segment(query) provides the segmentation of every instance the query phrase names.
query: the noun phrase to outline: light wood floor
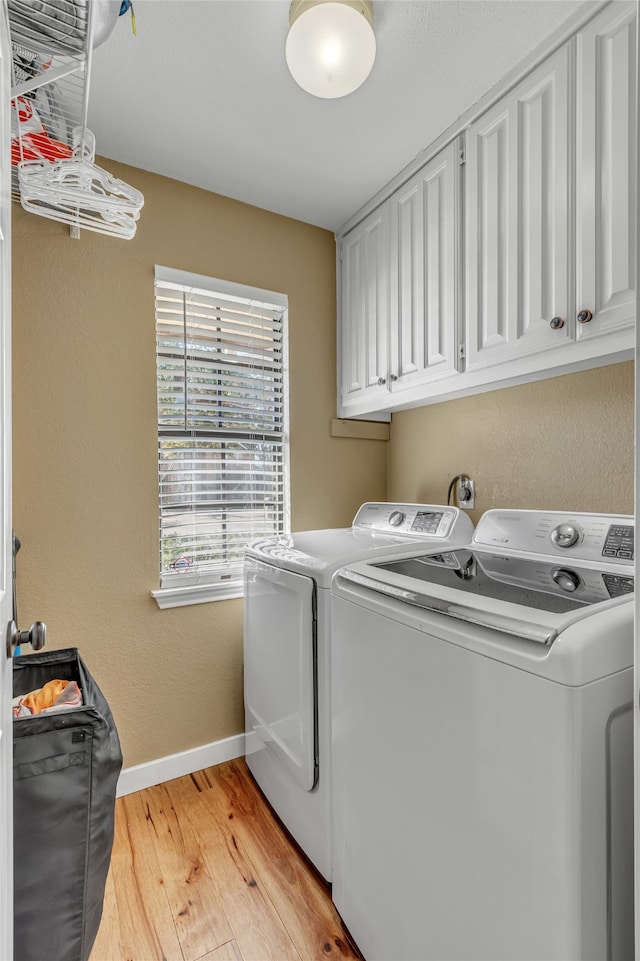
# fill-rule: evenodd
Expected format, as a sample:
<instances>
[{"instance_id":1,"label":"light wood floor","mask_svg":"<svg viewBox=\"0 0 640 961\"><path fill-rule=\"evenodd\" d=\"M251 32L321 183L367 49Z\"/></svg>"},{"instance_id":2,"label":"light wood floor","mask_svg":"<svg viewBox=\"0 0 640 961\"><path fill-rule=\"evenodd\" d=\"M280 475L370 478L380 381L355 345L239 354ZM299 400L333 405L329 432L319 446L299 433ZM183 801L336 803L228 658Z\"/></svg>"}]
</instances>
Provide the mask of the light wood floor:
<instances>
[{"instance_id":1,"label":"light wood floor","mask_svg":"<svg viewBox=\"0 0 640 961\"><path fill-rule=\"evenodd\" d=\"M271 812L241 758L116 800L116 832L102 923L89 961L314 961L318 959L341 961L360 958L331 902L328 886L301 854Z\"/></svg>"}]
</instances>

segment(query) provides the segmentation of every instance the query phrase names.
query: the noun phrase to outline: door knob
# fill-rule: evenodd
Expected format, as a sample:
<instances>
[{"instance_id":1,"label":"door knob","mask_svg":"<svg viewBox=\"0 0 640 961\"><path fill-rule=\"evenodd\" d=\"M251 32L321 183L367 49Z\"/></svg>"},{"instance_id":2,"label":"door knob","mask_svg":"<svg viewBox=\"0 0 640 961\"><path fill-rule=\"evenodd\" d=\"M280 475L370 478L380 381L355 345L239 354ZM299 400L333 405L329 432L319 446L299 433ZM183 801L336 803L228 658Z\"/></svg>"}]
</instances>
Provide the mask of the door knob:
<instances>
[{"instance_id":1,"label":"door knob","mask_svg":"<svg viewBox=\"0 0 640 961\"><path fill-rule=\"evenodd\" d=\"M563 328L565 323L563 318L559 317L553 317L550 322L550 326L553 330L557 330Z\"/></svg>"},{"instance_id":2,"label":"door knob","mask_svg":"<svg viewBox=\"0 0 640 961\"><path fill-rule=\"evenodd\" d=\"M7 656L11 657L15 648L24 644L30 644L34 651L40 650L45 646L46 640L46 623L38 621L33 624L28 631L20 631L13 619L8 626L6 645Z\"/></svg>"},{"instance_id":3,"label":"door knob","mask_svg":"<svg viewBox=\"0 0 640 961\"><path fill-rule=\"evenodd\" d=\"M577 314L577 319L579 323L584 324L588 323L592 320L593 316L592 312L587 309L583 309Z\"/></svg>"},{"instance_id":4,"label":"door knob","mask_svg":"<svg viewBox=\"0 0 640 961\"><path fill-rule=\"evenodd\" d=\"M378 379L378 384L379 386L383 386L386 382L386 378L385 378L381 376Z\"/></svg>"}]
</instances>

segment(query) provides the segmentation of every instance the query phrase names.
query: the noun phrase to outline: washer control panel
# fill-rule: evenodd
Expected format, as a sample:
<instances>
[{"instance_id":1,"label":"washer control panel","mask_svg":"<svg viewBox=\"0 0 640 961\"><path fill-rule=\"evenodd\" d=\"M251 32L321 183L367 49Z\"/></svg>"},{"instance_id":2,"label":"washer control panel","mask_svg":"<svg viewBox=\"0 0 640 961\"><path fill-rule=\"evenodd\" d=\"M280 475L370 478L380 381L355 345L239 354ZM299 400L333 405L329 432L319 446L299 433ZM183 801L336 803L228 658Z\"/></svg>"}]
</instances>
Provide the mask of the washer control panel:
<instances>
[{"instance_id":1,"label":"washer control panel","mask_svg":"<svg viewBox=\"0 0 640 961\"><path fill-rule=\"evenodd\" d=\"M583 561L631 565L634 559L634 517L627 515L614 515L583 513L566 514L562 512L489 510L483 515L474 534L474 545L499 547L506 551L524 552L576 559Z\"/></svg>"},{"instance_id":2,"label":"washer control panel","mask_svg":"<svg viewBox=\"0 0 640 961\"><path fill-rule=\"evenodd\" d=\"M633 526L624 524L612 524L608 530L602 552L602 557L623 559L628 561L634 559L634 530Z\"/></svg>"},{"instance_id":3,"label":"washer control panel","mask_svg":"<svg viewBox=\"0 0 640 961\"><path fill-rule=\"evenodd\" d=\"M431 537L449 540L455 535L459 543L471 542L473 527L467 515L454 506L376 502L362 504L354 519L352 527L381 533L406 535L416 537Z\"/></svg>"}]
</instances>

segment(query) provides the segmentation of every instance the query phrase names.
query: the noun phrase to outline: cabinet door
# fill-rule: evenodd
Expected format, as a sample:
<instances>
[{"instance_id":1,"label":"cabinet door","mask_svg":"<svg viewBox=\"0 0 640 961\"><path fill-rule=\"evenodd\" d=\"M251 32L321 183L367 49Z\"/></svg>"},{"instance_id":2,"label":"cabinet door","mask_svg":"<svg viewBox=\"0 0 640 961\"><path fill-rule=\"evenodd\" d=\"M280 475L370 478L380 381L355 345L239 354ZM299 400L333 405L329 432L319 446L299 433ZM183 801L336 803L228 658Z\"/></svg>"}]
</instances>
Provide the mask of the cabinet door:
<instances>
[{"instance_id":1,"label":"cabinet door","mask_svg":"<svg viewBox=\"0 0 640 961\"><path fill-rule=\"evenodd\" d=\"M466 350L468 371L486 367L562 346L573 340L573 326L569 311L569 168L570 118L569 49L566 44L468 129L466 155Z\"/></svg>"},{"instance_id":2,"label":"cabinet door","mask_svg":"<svg viewBox=\"0 0 640 961\"><path fill-rule=\"evenodd\" d=\"M635 33L636 3L617 2L610 5L577 35L577 258L577 311L588 310L594 315L592 321L577 325L577 337L582 339L632 326L635 320L635 222L636 200L635 164L636 130L636 56Z\"/></svg>"},{"instance_id":3,"label":"cabinet door","mask_svg":"<svg viewBox=\"0 0 640 961\"><path fill-rule=\"evenodd\" d=\"M340 411L347 412L356 405L360 414L364 405L371 411L386 407L388 396L387 380L388 360L388 204L385 204L342 239L340 250L341 300L340 329Z\"/></svg>"},{"instance_id":4,"label":"cabinet door","mask_svg":"<svg viewBox=\"0 0 640 961\"><path fill-rule=\"evenodd\" d=\"M390 343L390 385L393 393L454 375L457 368L457 320L456 275L459 228L459 148L454 142L430 162L391 198Z\"/></svg>"}]
</instances>

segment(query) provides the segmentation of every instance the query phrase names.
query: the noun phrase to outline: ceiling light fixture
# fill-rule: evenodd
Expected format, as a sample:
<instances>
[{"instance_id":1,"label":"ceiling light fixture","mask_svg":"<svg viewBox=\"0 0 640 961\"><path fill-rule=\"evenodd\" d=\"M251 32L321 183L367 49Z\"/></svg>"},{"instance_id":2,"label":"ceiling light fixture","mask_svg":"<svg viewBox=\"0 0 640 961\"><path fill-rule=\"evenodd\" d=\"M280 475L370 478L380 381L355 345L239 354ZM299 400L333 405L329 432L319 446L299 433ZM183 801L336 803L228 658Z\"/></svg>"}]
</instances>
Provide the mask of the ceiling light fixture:
<instances>
[{"instance_id":1,"label":"ceiling light fixture","mask_svg":"<svg viewBox=\"0 0 640 961\"><path fill-rule=\"evenodd\" d=\"M285 50L287 65L295 81L307 92L320 98L339 98L356 90L367 78L373 66L376 52L376 43L373 27L373 0L292 0L289 17L290 27Z\"/></svg>"}]
</instances>

